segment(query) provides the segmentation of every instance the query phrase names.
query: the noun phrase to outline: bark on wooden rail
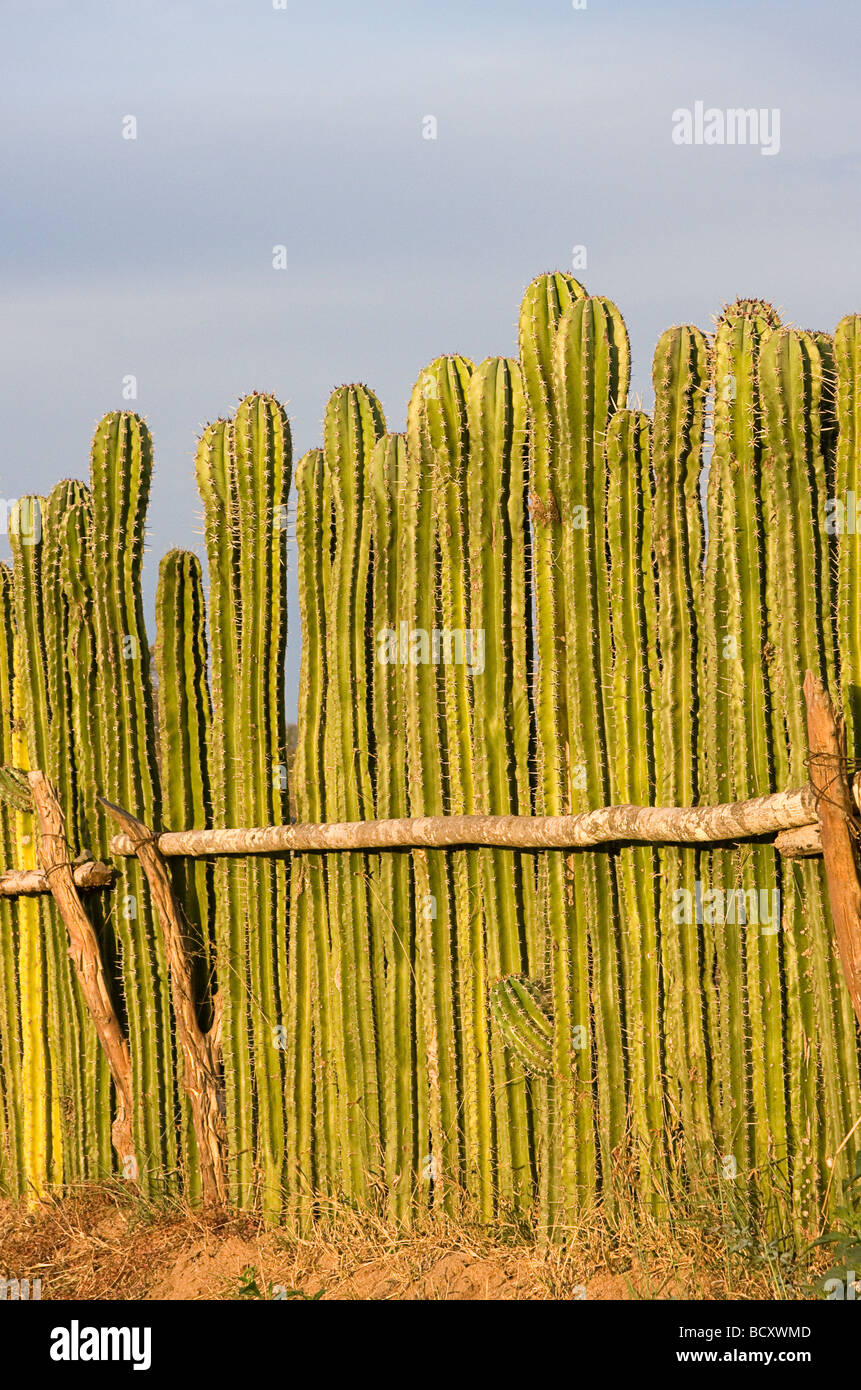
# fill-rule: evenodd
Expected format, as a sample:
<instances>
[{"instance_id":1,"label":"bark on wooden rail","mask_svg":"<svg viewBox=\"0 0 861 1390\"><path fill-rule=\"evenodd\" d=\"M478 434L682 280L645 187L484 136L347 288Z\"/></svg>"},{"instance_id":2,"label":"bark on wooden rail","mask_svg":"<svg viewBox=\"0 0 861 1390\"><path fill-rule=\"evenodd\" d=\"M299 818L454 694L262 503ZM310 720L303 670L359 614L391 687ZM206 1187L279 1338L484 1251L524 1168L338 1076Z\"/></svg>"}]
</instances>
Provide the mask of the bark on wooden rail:
<instances>
[{"instance_id":1,"label":"bark on wooden rail","mask_svg":"<svg viewBox=\"0 0 861 1390\"><path fill-rule=\"evenodd\" d=\"M737 803L700 807L645 807L626 805L599 808L573 816L543 817L473 815L319 824L297 824L248 829L193 830L161 833L155 841L162 856L199 858L208 856L464 847L497 847L524 850L587 848L607 844L635 842L692 844L717 843L769 835L817 823L814 789L809 785ZM121 834L111 839L112 854L135 855L135 845L130 837Z\"/></svg>"}]
</instances>

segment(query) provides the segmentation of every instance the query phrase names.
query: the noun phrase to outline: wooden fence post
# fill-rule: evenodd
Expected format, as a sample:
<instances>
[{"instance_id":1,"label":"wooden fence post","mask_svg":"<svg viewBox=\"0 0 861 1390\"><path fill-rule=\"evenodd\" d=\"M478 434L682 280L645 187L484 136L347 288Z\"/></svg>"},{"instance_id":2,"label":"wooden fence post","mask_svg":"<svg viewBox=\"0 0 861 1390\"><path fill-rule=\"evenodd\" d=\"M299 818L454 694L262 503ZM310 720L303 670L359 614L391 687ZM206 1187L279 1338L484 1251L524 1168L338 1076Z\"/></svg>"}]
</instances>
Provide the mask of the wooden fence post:
<instances>
[{"instance_id":1,"label":"wooden fence post","mask_svg":"<svg viewBox=\"0 0 861 1390\"><path fill-rule=\"evenodd\" d=\"M67 930L69 941L69 954L108 1063L117 1093L117 1113L112 1125L112 1139L125 1173L128 1159L135 1157L132 1130L133 1098L129 1047L113 1006L106 980L97 936L79 897L61 810L54 788L41 771L33 770L27 774L40 829L38 851L44 874Z\"/></svg>"},{"instance_id":2,"label":"wooden fence post","mask_svg":"<svg viewBox=\"0 0 861 1390\"><path fill-rule=\"evenodd\" d=\"M822 683L811 671L807 671L804 684L807 712L810 779L815 791L828 889L839 954L849 993L857 1019L861 1024L861 882L855 845L857 819L846 764L845 729L842 717L836 715L830 698Z\"/></svg>"}]
</instances>

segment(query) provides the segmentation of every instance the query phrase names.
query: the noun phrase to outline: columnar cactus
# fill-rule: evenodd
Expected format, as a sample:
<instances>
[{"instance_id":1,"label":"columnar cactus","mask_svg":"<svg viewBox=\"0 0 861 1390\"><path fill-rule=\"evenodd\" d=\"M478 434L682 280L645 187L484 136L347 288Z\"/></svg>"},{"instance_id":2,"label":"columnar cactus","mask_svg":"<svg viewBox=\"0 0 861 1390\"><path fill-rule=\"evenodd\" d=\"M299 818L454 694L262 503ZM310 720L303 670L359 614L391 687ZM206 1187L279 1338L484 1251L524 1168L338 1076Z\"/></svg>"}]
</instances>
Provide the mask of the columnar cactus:
<instances>
[{"instance_id":1,"label":"columnar cactus","mask_svg":"<svg viewBox=\"0 0 861 1390\"><path fill-rule=\"evenodd\" d=\"M331 865L326 856L297 856L293 865L291 904L294 922L290 996L293 1012L288 1024L288 1087L292 1074L293 1113L288 1115L288 1142L292 1143L291 1159L295 1177L294 1203L304 1221L313 1191L331 1197L340 1189L341 1136L346 1134L346 1071L342 1014L333 978L328 907L328 879ZM330 612L332 506L322 449L313 449L301 458L295 471L298 586L302 642L294 790L298 820L317 823L327 819L329 798L325 768L327 665L326 622Z\"/></svg>"},{"instance_id":2,"label":"columnar cactus","mask_svg":"<svg viewBox=\"0 0 861 1390\"><path fill-rule=\"evenodd\" d=\"M280 823L287 819L286 727L283 696L283 666L286 638L286 508L291 472L290 432L284 409L271 397L254 393L241 402L232 422L218 421L206 429L197 452L197 477L205 512L205 531L210 577L210 630L213 714L210 774L215 825ZM258 1171L264 1209L271 1215L280 1210L284 1180L285 1126L282 1061L287 987L287 882L285 865L257 859L243 864L219 864L216 873L216 941L220 988L223 994L223 1046L231 1192L240 1205L251 1201L255 1167Z\"/></svg>"},{"instance_id":3,"label":"columnar cactus","mask_svg":"<svg viewBox=\"0 0 861 1390\"><path fill-rule=\"evenodd\" d=\"M444 441L445 421L454 421L456 437L463 428L464 397L470 369L464 359L456 358L449 363L439 358L425 370L413 390L407 415L407 464L403 506L412 523L406 529L403 562L403 612L412 647L404 672L404 696L407 719L409 802L411 815L438 815L446 812L443 766L446 754L442 683L438 665L431 660L430 639L438 625L437 572L437 498L434 485L434 452ZM428 1062L428 1128L431 1147L422 1171L425 1183L460 1183L463 1169L458 1085L455 953L456 930L455 883L452 857L432 850L414 854L417 927L417 986L421 1003L423 1036ZM466 1004L464 1026L471 1028L475 1016ZM450 1187L444 1190L450 1208L455 1200ZM472 1116L476 1114L474 1091Z\"/></svg>"},{"instance_id":4,"label":"columnar cactus","mask_svg":"<svg viewBox=\"0 0 861 1390\"><path fill-rule=\"evenodd\" d=\"M779 730L775 741L775 771L779 786L805 777L806 715L802 684L806 668L832 684L835 665L832 633L827 534L823 524L829 487L821 444L820 416L824 375L822 350L812 334L782 329L770 334L760 353L760 377L763 411L765 508L769 521L765 547L767 592L770 597L768 635L779 661L781 678L774 697ZM850 1004L837 961L825 904L823 869L809 861L785 882L784 920L802 946L798 979L789 978L789 988L810 992L803 1050L817 1045L819 1069L807 1068L804 1079L805 1115L823 1113L826 1121L818 1131L820 1150L813 1158L812 1182L820 1187L848 1173L846 1148L841 1146L858 1113L858 1072Z\"/></svg>"},{"instance_id":5,"label":"columnar cactus","mask_svg":"<svg viewBox=\"0 0 861 1390\"><path fill-rule=\"evenodd\" d=\"M612 701L616 734L610 771L611 799L615 804L651 804L655 797L655 777L653 688L657 669L656 596L653 571L651 440L651 420L641 412L622 409L612 419L606 438L607 485L606 527L610 561L610 608L613 644L612 689L606 693ZM657 854L651 847L624 847L618 855L617 870L622 931L621 945L626 985L627 1048L630 1060L631 1094L641 1189L646 1202L653 1202L660 1187L654 1176L660 1172L665 1128L660 963L661 936L658 906Z\"/></svg>"},{"instance_id":6,"label":"columnar cactus","mask_svg":"<svg viewBox=\"0 0 861 1390\"><path fill-rule=\"evenodd\" d=\"M401 654L404 541L411 520L403 505L408 463L405 435L387 434L377 442L370 459L369 486L371 513L374 666L372 680L373 702L375 814L380 818L399 818L410 814L406 779L407 737ZM416 1177L424 1154L420 1130L426 1127L426 1063L416 1035L421 1026L421 1012L415 989L416 930L411 859L406 854L380 856L377 903L372 900L372 911L379 914L384 942L385 979L377 984L383 994L381 1017L383 1046L395 1083L385 1092L393 1109L387 1148L387 1181L393 1214L402 1220L408 1216Z\"/></svg>"},{"instance_id":7,"label":"columnar cactus","mask_svg":"<svg viewBox=\"0 0 861 1390\"><path fill-rule=\"evenodd\" d=\"M24 1148L20 1008L18 964L20 957L20 931L17 912L11 900L0 901L0 1077L0 1191L17 1196L26 1185ZM0 750L3 766L13 766L13 678L14 606L12 572L6 565L0 565ZM4 797L0 801L0 850L5 865L14 864L16 854L15 806Z\"/></svg>"},{"instance_id":8,"label":"columnar cactus","mask_svg":"<svg viewBox=\"0 0 861 1390\"><path fill-rule=\"evenodd\" d=\"M762 429L759 366L762 344L779 324L772 307L757 301L741 301L726 308L718 323L713 353L714 447L708 486L709 540L701 630L703 690L708 692L706 719L701 729L702 793L709 800L742 799L775 788L772 704L776 669L768 641L765 551L766 517L763 492ZM745 1182L753 1164L766 1184L786 1161L789 1141L788 1105L798 1107L802 1090L794 1039L801 1037L801 1004L797 991L785 998L782 983L783 957L796 949L794 941L783 942L778 923L765 930L757 923L740 932L718 928L714 933L714 951L721 977L733 982L715 1001L717 1016L712 1048L716 1078L715 1125L723 1159L731 1155ZM712 889L760 893L779 886L780 866L772 850L754 845L735 852L719 848L700 858Z\"/></svg>"},{"instance_id":9,"label":"columnar cactus","mask_svg":"<svg viewBox=\"0 0 861 1390\"><path fill-rule=\"evenodd\" d=\"M847 748L850 757L861 757L861 603L858 596L861 592L861 314L851 314L841 320L833 336L837 383L836 400L838 432L834 494L826 500L826 531L837 536L838 565L837 596L837 632L840 661L840 678L846 722Z\"/></svg>"},{"instance_id":10,"label":"columnar cactus","mask_svg":"<svg viewBox=\"0 0 861 1390\"><path fill-rule=\"evenodd\" d=\"M572 277L558 274L538 276L524 294L519 319L519 349L529 414L529 491L533 541L533 585L536 609L537 680L535 694L538 779L536 810L546 815L571 811L571 779L565 665L565 577L559 561L563 530L553 466L560 433L554 381L554 343L559 321L566 307L586 292ZM582 955L574 957L568 927L571 907L565 854L542 854L538 870L541 911L547 923L549 972L555 1000L554 1075L561 1079L552 1090L553 1107L548 1111L541 1141L541 1204L549 1228L575 1204L579 1157L592 1164L588 1096L589 1054L580 1049L582 1085L575 1111L573 1026L586 995Z\"/></svg>"},{"instance_id":11,"label":"columnar cactus","mask_svg":"<svg viewBox=\"0 0 861 1390\"><path fill-rule=\"evenodd\" d=\"M532 671L531 660L526 492L527 405L518 362L507 359L488 359L471 375L467 392L469 455L467 473L470 657L473 728L471 756L474 810L494 814L532 814L530 771L533 743L530 698ZM544 940L538 924L533 859L485 849L480 856L487 974L490 980L528 970L544 972ZM496 1103L499 1200L530 1206L533 1187L530 1104L520 1065L491 1036ZM485 1099L486 1118L479 1122L489 1127L490 1102ZM482 1076L479 1096L486 1097L486 1078Z\"/></svg>"},{"instance_id":12,"label":"columnar cactus","mask_svg":"<svg viewBox=\"0 0 861 1390\"><path fill-rule=\"evenodd\" d=\"M212 823L208 746L211 728L211 708L208 682L202 570L198 557L189 551L171 550L161 560L156 597L156 638L155 659L158 682L158 731L164 822L168 828L205 828ZM184 911L186 945L190 955L199 1023L205 1032L212 1026L213 1016L211 993L215 964L210 951L213 913L210 867L203 861L180 861L172 867L172 884ZM189 1101L183 1089L183 1139L190 1152L185 1186L192 1200L200 1196L200 1178ZM180 1056L177 1067L185 1065Z\"/></svg>"},{"instance_id":13,"label":"columnar cactus","mask_svg":"<svg viewBox=\"0 0 861 1390\"><path fill-rule=\"evenodd\" d=\"M696 621L698 533L691 534L692 497L698 497L709 364L706 340L697 328L683 327L667 330L656 345L653 368L655 404L652 444L655 491L652 531L657 579L657 630L659 666L654 678L656 786L657 804L692 804L700 797L700 778L697 760L697 625ZM710 1157L712 1138L707 1086L709 1078L704 1004L700 984L706 978L698 922L681 921L673 905L679 891L694 896L698 870L696 852L663 847L659 852L667 1059L673 1109L681 1115L685 1140L694 1162Z\"/></svg>"},{"instance_id":14,"label":"columnar cactus","mask_svg":"<svg viewBox=\"0 0 861 1390\"><path fill-rule=\"evenodd\" d=\"M134 413L116 412L106 415L96 429L91 452L91 544L98 708L96 735L102 740L102 793L150 825L158 824L160 813L149 647L145 628L140 583L146 513L152 470L152 443L146 424ZM136 1149L136 1171L125 1175L137 1177L146 1191L152 1179L161 1186L165 1173L175 1173L178 1157L174 1122L176 1091L166 962L160 930L149 900L146 881L135 859L124 862L117 891L117 922L122 948L122 967L136 1105L133 1120ZM105 852L110 831L100 812L97 850Z\"/></svg>"},{"instance_id":15,"label":"columnar cactus","mask_svg":"<svg viewBox=\"0 0 861 1390\"><path fill-rule=\"evenodd\" d=\"M554 346L554 383L558 428L552 483L562 522L560 560L565 586L566 658L565 666L571 808L575 811L608 803L613 725L611 700L605 698L605 677L613 671L605 529L606 472L604 446L612 414L626 402L629 377L629 349L626 328L616 307L608 300L586 296L570 304L560 319ZM579 1048L578 1073L590 1087L593 1069L597 1079L598 1137L606 1200L612 1201L613 1152L622 1141L626 1126L626 1086L618 952L618 898L614 863L608 854L574 856L573 977L570 981L572 1022L583 1031L591 1028L590 1048ZM578 1134L578 1153L584 1153L580 1176L587 1193L594 1184L596 1169L589 1156L589 1138Z\"/></svg>"}]
</instances>

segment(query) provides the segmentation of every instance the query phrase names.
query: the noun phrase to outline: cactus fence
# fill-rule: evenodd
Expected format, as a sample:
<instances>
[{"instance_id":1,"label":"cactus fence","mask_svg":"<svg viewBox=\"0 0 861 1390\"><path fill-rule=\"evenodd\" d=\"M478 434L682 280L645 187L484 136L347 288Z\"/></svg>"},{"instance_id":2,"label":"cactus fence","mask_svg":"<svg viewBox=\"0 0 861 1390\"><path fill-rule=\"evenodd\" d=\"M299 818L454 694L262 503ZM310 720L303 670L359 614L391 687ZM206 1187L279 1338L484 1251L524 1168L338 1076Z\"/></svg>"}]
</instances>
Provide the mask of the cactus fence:
<instances>
[{"instance_id":1,"label":"cactus fence","mask_svg":"<svg viewBox=\"0 0 861 1390\"><path fill-rule=\"evenodd\" d=\"M560 272L535 279L521 304L518 359L436 358L415 384L404 434L387 433L381 404L364 385L338 387L327 406L322 444L292 466L289 422L277 400L255 393L203 432L195 467L204 509L209 591L195 555L172 550L160 565L154 663L144 625L139 581L153 447L144 421L126 412L105 415L94 438L90 483L61 481L48 498L22 498L11 519L14 566L0 568L0 834L6 875L0 876L0 1191L29 1194L119 1171L148 1192L179 1191L306 1220L340 1199L410 1220L429 1207L563 1230L589 1209L638 1203L659 1214L697 1183L729 1182L777 1228L803 1235L839 1197L861 1141L858 1031L844 975L846 922L832 922L822 861L783 856L765 834L818 821L807 769L806 670L840 695L851 759L861 758L861 475L861 316L847 316L831 336L784 327L764 302L729 305L710 336L691 326L668 329L656 346L653 415L628 408L629 340L619 309ZM128 1046L127 1107L70 955L53 872L83 891L113 1016ZM289 757L284 688L287 528L291 480L295 496L302 645L298 747ZM38 768L57 787L68 850L45 855L25 769ZM846 842L847 798L839 824L820 815L825 856ZM667 807L690 807L687 835L666 825ZM272 827L231 843L237 827ZM379 824L401 827L380 847Z\"/></svg>"}]
</instances>

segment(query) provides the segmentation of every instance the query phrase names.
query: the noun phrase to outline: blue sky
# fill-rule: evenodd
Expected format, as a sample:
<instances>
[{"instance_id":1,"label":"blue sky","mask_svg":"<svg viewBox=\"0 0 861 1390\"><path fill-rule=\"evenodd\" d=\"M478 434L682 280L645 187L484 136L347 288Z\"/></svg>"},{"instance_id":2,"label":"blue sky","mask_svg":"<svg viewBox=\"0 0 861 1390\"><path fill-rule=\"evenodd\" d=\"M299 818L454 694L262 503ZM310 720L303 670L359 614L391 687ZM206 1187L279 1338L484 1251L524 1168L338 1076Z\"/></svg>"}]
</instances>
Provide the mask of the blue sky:
<instances>
[{"instance_id":1,"label":"blue sky","mask_svg":"<svg viewBox=\"0 0 861 1390\"><path fill-rule=\"evenodd\" d=\"M583 11L566 0L363 3L288 0L281 11L268 0L2 0L0 333L1 497L48 490L60 476L87 476L91 430L104 411L122 406L122 378L133 373L157 449L146 585L150 612L158 558L170 545L202 546L192 459L198 429L252 388L276 392L292 416L295 456L319 441L326 396L341 381L363 380L380 395L391 428L402 428L409 391L424 365L442 351L460 351L474 358L515 351L517 310L524 285L541 270L570 267L573 245L587 247L586 286L617 301L628 323L634 356L633 396L648 402L651 355L658 333L671 322L692 321L707 329L723 303L742 294L771 298L790 322L826 330L861 303L861 145L857 0L699 3L590 0ZM771 159L752 147L679 147L672 142L672 112L701 100L708 106L781 109L781 152ZM298 664L298 617L291 574L292 630L287 670L293 704ZM271 268L275 244L287 246L287 270ZM121 138L126 115L137 117L137 140ZM439 122L436 141L421 138L427 114Z\"/></svg>"}]
</instances>

